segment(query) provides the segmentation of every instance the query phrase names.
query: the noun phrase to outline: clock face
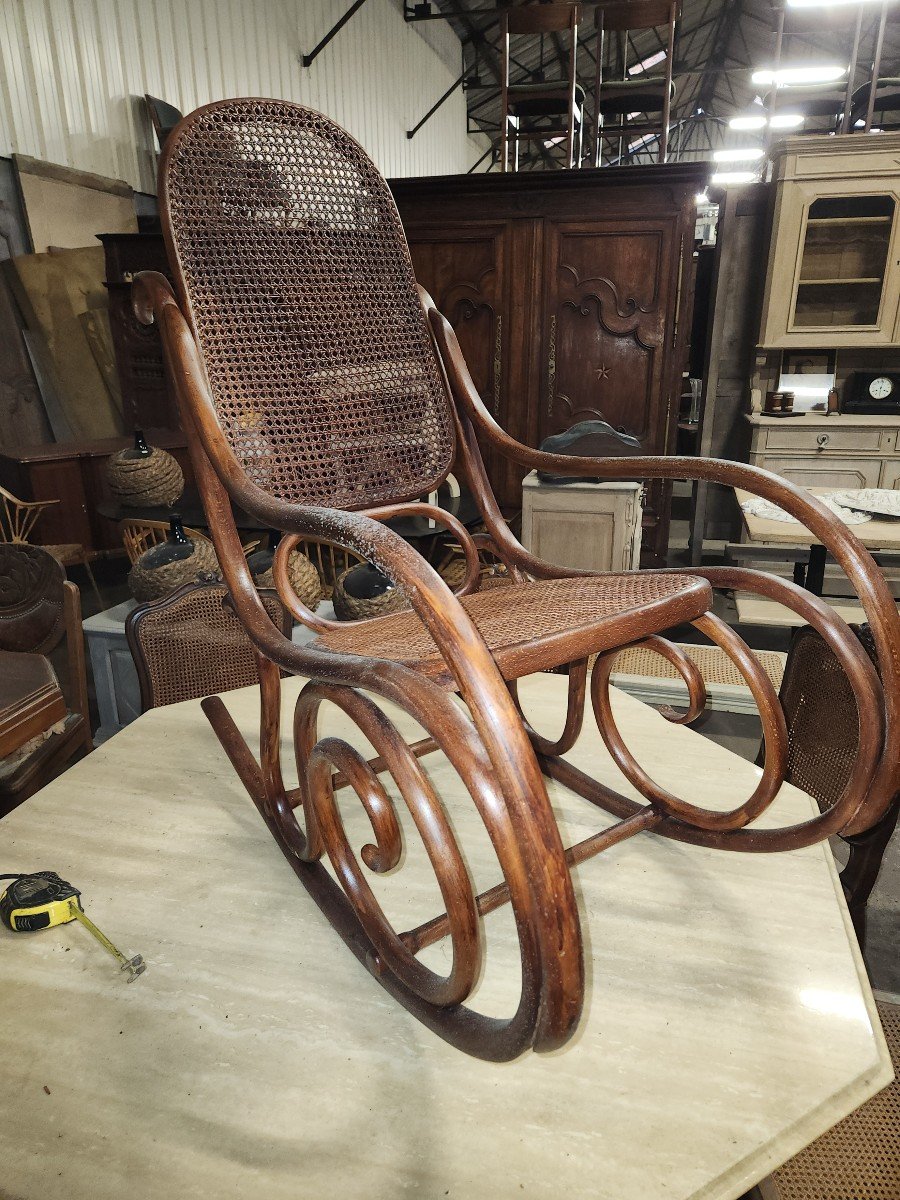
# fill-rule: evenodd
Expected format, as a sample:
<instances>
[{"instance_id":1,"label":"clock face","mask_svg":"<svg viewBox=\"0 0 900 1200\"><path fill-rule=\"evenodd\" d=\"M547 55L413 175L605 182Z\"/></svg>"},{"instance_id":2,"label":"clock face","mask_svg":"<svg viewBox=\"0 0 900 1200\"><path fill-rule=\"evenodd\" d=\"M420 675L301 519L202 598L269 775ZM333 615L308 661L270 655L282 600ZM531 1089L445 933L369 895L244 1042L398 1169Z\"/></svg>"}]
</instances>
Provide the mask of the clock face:
<instances>
[{"instance_id":1,"label":"clock face","mask_svg":"<svg viewBox=\"0 0 900 1200\"><path fill-rule=\"evenodd\" d=\"M872 381L869 386L869 393L872 398L879 400L888 398L892 393L894 389L894 385L888 377L880 376Z\"/></svg>"}]
</instances>

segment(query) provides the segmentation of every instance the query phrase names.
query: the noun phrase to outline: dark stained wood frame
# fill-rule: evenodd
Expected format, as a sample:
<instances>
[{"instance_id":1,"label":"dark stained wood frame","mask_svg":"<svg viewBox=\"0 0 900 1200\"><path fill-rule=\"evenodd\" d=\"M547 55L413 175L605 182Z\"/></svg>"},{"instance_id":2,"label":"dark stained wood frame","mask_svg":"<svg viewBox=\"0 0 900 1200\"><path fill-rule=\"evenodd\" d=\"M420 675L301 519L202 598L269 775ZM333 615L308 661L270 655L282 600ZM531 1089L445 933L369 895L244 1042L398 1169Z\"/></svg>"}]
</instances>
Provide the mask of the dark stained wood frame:
<instances>
[{"instance_id":1,"label":"dark stained wood frame","mask_svg":"<svg viewBox=\"0 0 900 1200\"><path fill-rule=\"evenodd\" d=\"M635 457L592 459L542 453L517 443L496 424L474 388L453 330L423 291L420 295L455 416L458 447L493 548L515 583L589 574L552 566L526 552L504 522L486 477L475 433L513 462L557 474L595 478L702 479L743 488L779 504L809 527L853 582L873 631L884 686L855 636L822 600L785 581L745 569L719 568L683 572L694 610L677 618L694 620L740 667L761 709L766 747L763 775L752 796L725 813L702 809L659 788L634 760L612 718L607 689L615 655L626 646L646 641L678 666L690 690L689 712L664 714L679 722L695 717L704 703L702 683L641 609L625 610L585 631L568 631L569 699L563 734L553 742L531 729L518 706L515 689L459 600L420 555L380 522L420 507L411 495L363 513L281 501L259 487L245 474L219 424L191 320L162 187L164 229L181 305L164 276L145 272L135 280L134 305L138 320L158 323L210 529L235 608L257 650L261 688L260 758L254 756L219 698L207 699L203 707L236 770L296 873L346 942L384 987L429 1028L469 1054L496 1061L558 1048L574 1033L584 1004L584 974L581 929L569 868L643 829L708 847L763 852L806 846L836 832L856 833L883 818L900 783L896 736L900 702L900 616L882 575L858 539L817 500L777 476L742 464L685 458ZM759 829L752 824L776 796L785 774L787 741L784 716L772 685L740 638L710 614L711 592L708 585L754 591L785 603L821 632L848 674L861 714L857 767L842 797L830 811L786 828ZM415 612L439 648L449 687L402 662L331 651L319 644L295 645L270 621L250 578L232 513L232 502L286 534L274 574L280 597L298 619L327 634L328 624L298 605L286 585L285 559L295 539L312 536L333 542L372 562L405 590ZM386 872L400 863L401 835L394 804L378 775L390 774L418 827L441 889L446 912L414 930L394 931L370 890L363 869ZM503 877L497 887L475 896L453 831L419 759L433 750L443 751L469 793L491 838ZM507 901L512 907L520 943L523 987L515 1014L491 1019L464 1004L482 966L480 916ZM648 803L641 805L582 773L562 757L578 736L588 693L601 734L616 762ZM619 821L575 846L563 847L542 776L554 777ZM281 775L280 671L307 676L293 719L300 788L289 792ZM367 811L375 838L356 858L340 820L333 791L350 786ZM317 716L323 703L339 707L374 745L377 757L367 762L345 741L317 733ZM446 935L452 942L452 967L443 977L416 959L416 951ZM416 720L428 736L409 746L376 701L390 700ZM468 554L469 571L461 592L473 586L474 543L463 528L453 530ZM516 675L526 674L529 645L536 656L540 641L519 646ZM599 650L588 688L587 657ZM336 881L320 861L326 854L337 876ZM169 139L162 170L177 138Z\"/></svg>"}]
</instances>

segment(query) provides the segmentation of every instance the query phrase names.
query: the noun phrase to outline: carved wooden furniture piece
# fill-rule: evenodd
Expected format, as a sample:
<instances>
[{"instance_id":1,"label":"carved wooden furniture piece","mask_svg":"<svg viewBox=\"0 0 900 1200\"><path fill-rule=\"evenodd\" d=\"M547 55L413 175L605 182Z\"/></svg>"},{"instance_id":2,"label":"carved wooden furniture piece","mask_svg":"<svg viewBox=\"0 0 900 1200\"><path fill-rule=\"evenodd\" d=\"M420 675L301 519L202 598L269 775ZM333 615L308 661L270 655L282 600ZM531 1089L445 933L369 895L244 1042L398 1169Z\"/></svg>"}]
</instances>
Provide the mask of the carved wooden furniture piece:
<instances>
[{"instance_id":1,"label":"carved wooden furniture piece","mask_svg":"<svg viewBox=\"0 0 900 1200\"><path fill-rule=\"evenodd\" d=\"M143 710L207 696L259 683L259 676L253 646L229 601L227 588L218 582L185 584L160 600L133 608L126 621L125 634L137 669ZM261 591L261 602L272 623L288 637L290 630L286 610L272 591Z\"/></svg>"},{"instance_id":2,"label":"carved wooden furniture piece","mask_svg":"<svg viewBox=\"0 0 900 1200\"><path fill-rule=\"evenodd\" d=\"M516 440L532 446L585 420L604 418L618 431L637 437L648 455L675 451L679 400L691 324L694 271L692 255L697 192L709 181L707 164L683 163L576 171L540 171L391 181L391 185L409 243L416 277L454 328L478 392L500 426ZM670 485L661 480L648 483L643 538L646 565L664 565L668 539ZM483 437L481 445L491 486L504 510L519 508L524 470Z\"/></svg>"},{"instance_id":3,"label":"carved wooden furniture piece","mask_svg":"<svg viewBox=\"0 0 900 1200\"><path fill-rule=\"evenodd\" d=\"M501 59L501 168L503 172L519 170L519 141L538 140L544 145L558 138L565 137L565 166L569 168L581 164L584 117L584 90L577 82L577 44L580 10L578 4L551 3L532 6L510 5L502 7L500 19ZM568 34L566 78L556 81L510 82L511 37L518 35L542 36L553 33L558 39L564 31ZM513 150L511 164L509 149L510 138Z\"/></svg>"},{"instance_id":4,"label":"carved wooden furniture piece","mask_svg":"<svg viewBox=\"0 0 900 1200\"><path fill-rule=\"evenodd\" d=\"M541 453L519 444L498 426L476 391L452 328L416 284L400 221L385 182L360 146L325 116L287 102L249 99L212 104L188 116L169 137L160 165L163 223L179 297L161 275L140 275L135 284L135 312L159 324L214 542L234 607L257 651L262 703L260 759L256 759L218 698L204 702L213 727L290 864L345 941L385 988L431 1029L465 1052L496 1061L564 1045L579 1024L585 988L581 927L569 868L643 830L702 846L763 852L808 845L836 832L853 833L883 816L897 790L900 618L882 578L861 544L819 503L783 481L738 463L657 457L590 459ZM593 575L552 567L525 551L504 522L485 475L475 432L525 468L610 479L696 477L747 487L797 514L829 548L858 589L877 647L882 681L852 633L821 600L786 582L737 568ZM690 689L689 710L669 718L688 722L703 709L700 675L661 634L689 620L739 664L758 703L765 733L765 762L753 792L726 811L712 811L661 788L632 756L612 716L609 681L619 649L643 641L677 664ZM823 634L847 673L861 712L857 763L840 801L825 813L783 828L757 826L785 779L788 745L785 720L771 681L741 639L711 613L712 584L780 597ZM345 626L303 608L286 584L286 556L309 534L344 545L375 565L405 590L413 610ZM407 931L393 927L366 878L398 867L404 851L394 802L380 776L390 775L422 838L447 911ZM497 854L499 883L477 895L444 808L419 759L440 748L470 794ZM468 1005L486 951L479 917L510 902L521 952L521 991L513 1013L494 1017ZM311 644L293 645L271 619L250 580L232 514L231 500L283 533L273 566L279 596L292 615L319 635ZM444 479L456 458L463 462L490 540L513 582L481 591L477 543L455 517L416 500ZM465 550L467 574L455 595L420 555L382 524L389 517L416 514L444 522ZM516 702L518 677L568 664L568 709L561 734L533 730ZM618 794L565 759L580 733L588 694L599 731L617 765L646 803ZM617 822L566 848L549 805L544 774L617 817ZM286 788L280 762L280 671L307 676L293 716L299 788ZM374 839L355 854L342 823L334 791L349 786L367 812ZM375 750L369 761L342 739L318 732L323 705L347 714ZM409 745L379 704L396 702L422 729ZM451 956L446 974L422 961L420 951L449 936Z\"/></svg>"},{"instance_id":5,"label":"carved wooden furniture piece","mask_svg":"<svg viewBox=\"0 0 900 1200\"><path fill-rule=\"evenodd\" d=\"M596 28L594 102L594 166L601 166L604 143L611 140L617 143L616 161L620 161L635 143L630 140L637 135L637 144L656 139L657 162L666 161L671 103L674 97L673 73L676 23L679 5L678 0L614 0L598 5L595 10ZM630 33L634 31L662 27L660 35L661 61L645 67L637 61L629 63ZM604 74L605 36L608 32L616 35L616 58L619 66L618 79Z\"/></svg>"},{"instance_id":6,"label":"carved wooden furniture piece","mask_svg":"<svg viewBox=\"0 0 900 1200\"><path fill-rule=\"evenodd\" d=\"M66 638L68 706L64 715L64 726L24 756L14 756L0 762L0 817L11 810L49 781L78 753L92 750L79 593L74 584L66 580L62 565L42 548L20 543L0 543L0 650L21 654L46 655Z\"/></svg>"}]
</instances>

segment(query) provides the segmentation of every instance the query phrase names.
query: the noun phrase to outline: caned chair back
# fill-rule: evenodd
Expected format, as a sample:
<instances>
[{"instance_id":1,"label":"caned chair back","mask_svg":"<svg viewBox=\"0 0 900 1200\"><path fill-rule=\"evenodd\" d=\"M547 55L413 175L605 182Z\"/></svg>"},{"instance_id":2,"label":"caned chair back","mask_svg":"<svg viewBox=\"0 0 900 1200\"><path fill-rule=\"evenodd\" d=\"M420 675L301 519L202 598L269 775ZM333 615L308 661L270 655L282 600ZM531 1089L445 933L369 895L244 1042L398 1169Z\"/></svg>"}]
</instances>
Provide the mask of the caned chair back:
<instances>
[{"instance_id":1,"label":"caned chair back","mask_svg":"<svg viewBox=\"0 0 900 1200\"><path fill-rule=\"evenodd\" d=\"M143 710L215 694L259 683L254 647L229 602L227 587L217 582L185 585L159 601L137 606L126 619L126 636L138 672ZM273 591L259 593L273 622L288 634L290 626L285 609Z\"/></svg>"},{"instance_id":2,"label":"caned chair back","mask_svg":"<svg viewBox=\"0 0 900 1200\"><path fill-rule=\"evenodd\" d=\"M833 652L817 631L805 625L793 637L780 690L780 698L786 717L789 739L787 780L812 796L822 810L830 809L839 799L853 771L859 744L859 727L856 701L848 678ZM853 628L877 669L878 661L870 630L866 625Z\"/></svg>"},{"instance_id":3,"label":"caned chair back","mask_svg":"<svg viewBox=\"0 0 900 1200\"><path fill-rule=\"evenodd\" d=\"M355 141L327 117L298 105L274 100L242 99L219 102L191 114L169 135L160 168L163 223L184 306L201 348L219 424L241 467L252 482L278 500L353 509L415 497L433 489L450 468L455 448L452 415L416 286L404 233L389 189L372 161Z\"/></svg>"}]
</instances>

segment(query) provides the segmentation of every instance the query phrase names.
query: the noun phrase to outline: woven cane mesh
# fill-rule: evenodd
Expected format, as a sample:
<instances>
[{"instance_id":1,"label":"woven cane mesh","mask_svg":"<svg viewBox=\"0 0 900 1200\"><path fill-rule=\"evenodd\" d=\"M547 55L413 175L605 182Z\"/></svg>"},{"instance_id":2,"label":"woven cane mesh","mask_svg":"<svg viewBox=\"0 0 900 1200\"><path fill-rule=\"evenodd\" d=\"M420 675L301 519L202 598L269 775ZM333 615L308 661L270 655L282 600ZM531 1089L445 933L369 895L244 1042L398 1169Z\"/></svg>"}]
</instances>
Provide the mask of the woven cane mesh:
<instances>
[{"instance_id":1,"label":"woven cane mesh","mask_svg":"<svg viewBox=\"0 0 900 1200\"><path fill-rule=\"evenodd\" d=\"M840 797L855 765L859 738L857 705L849 682L837 659L822 638L811 628L803 627L795 636L789 653L780 695L788 726L789 744L787 780L812 796L823 810L832 807ZM863 626L859 636L868 653L876 658L869 632Z\"/></svg>"},{"instance_id":2,"label":"woven cane mesh","mask_svg":"<svg viewBox=\"0 0 900 1200\"><path fill-rule=\"evenodd\" d=\"M494 652L525 643L535 643L533 670L557 663L544 662L539 641L570 631L595 627L602 619L698 591L698 579L642 572L638 574L550 580L496 588L461 598L460 602ZM420 664L442 662L437 646L415 613L406 611L322 635L317 644L336 651ZM698 611L703 610L704 591L698 592Z\"/></svg>"},{"instance_id":3,"label":"woven cane mesh","mask_svg":"<svg viewBox=\"0 0 900 1200\"><path fill-rule=\"evenodd\" d=\"M207 696L258 683L258 675L252 645L234 611L224 603L228 593L224 587L200 586L148 610L134 624L134 633L150 684L150 708ZM280 628L284 624L284 610L276 597L264 596L263 601L271 618Z\"/></svg>"},{"instance_id":4,"label":"woven cane mesh","mask_svg":"<svg viewBox=\"0 0 900 1200\"><path fill-rule=\"evenodd\" d=\"M187 119L172 136L163 186L187 299L203 355L220 424L240 463L253 482L281 500L353 509L431 491L449 468L455 446L450 411L421 307L402 226L385 180L359 145L326 117L300 106L269 100L236 100L219 103Z\"/></svg>"},{"instance_id":5,"label":"woven cane mesh","mask_svg":"<svg viewBox=\"0 0 900 1200\"><path fill-rule=\"evenodd\" d=\"M774 1174L780 1200L896 1200L900 1195L900 1083L895 1079L888 1087L790 1161ZM879 1002L878 1009L896 1074L900 1074L900 1006Z\"/></svg>"},{"instance_id":6,"label":"woven cane mesh","mask_svg":"<svg viewBox=\"0 0 900 1200\"><path fill-rule=\"evenodd\" d=\"M726 653L720 647L688 644L677 645L697 666L705 683L709 685L722 685L747 687L747 681ZM625 650L616 660L614 673L669 679L681 679L677 669L660 655L638 645ZM780 687L784 670L784 655L773 651L753 651L754 656L759 662L776 690Z\"/></svg>"}]
</instances>

